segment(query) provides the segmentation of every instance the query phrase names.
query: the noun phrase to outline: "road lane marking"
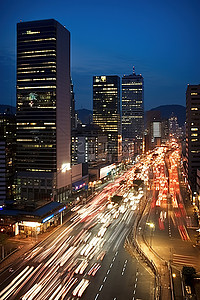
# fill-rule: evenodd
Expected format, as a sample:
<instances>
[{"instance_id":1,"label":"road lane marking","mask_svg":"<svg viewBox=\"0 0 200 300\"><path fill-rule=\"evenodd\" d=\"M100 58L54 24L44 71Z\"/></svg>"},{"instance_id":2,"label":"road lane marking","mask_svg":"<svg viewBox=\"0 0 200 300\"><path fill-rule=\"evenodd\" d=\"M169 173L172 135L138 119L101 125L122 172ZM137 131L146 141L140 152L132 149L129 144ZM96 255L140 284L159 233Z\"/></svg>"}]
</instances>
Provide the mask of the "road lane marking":
<instances>
[{"instance_id":1,"label":"road lane marking","mask_svg":"<svg viewBox=\"0 0 200 300\"><path fill-rule=\"evenodd\" d=\"M110 267L111 268L112 268L113 264L111 262Z\"/></svg>"},{"instance_id":2,"label":"road lane marking","mask_svg":"<svg viewBox=\"0 0 200 300\"><path fill-rule=\"evenodd\" d=\"M103 287L103 285L101 285L99 289L99 291L101 291Z\"/></svg>"},{"instance_id":3,"label":"road lane marking","mask_svg":"<svg viewBox=\"0 0 200 300\"><path fill-rule=\"evenodd\" d=\"M126 260L123 266L122 272L121 275L123 276L126 268L127 260Z\"/></svg>"},{"instance_id":4,"label":"road lane marking","mask_svg":"<svg viewBox=\"0 0 200 300\"><path fill-rule=\"evenodd\" d=\"M99 294L97 294L95 298L95 300L98 298Z\"/></svg>"},{"instance_id":5,"label":"road lane marking","mask_svg":"<svg viewBox=\"0 0 200 300\"><path fill-rule=\"evenodd\" d=\"M103 281L104 283L107 279L107 276L106 278L105 276Z\"/></svg>"},{"instance_id":6,"label":"road lane marking","mask_svg":"<svg viewBox=\"0 0 200 300\"><path fill-rule=\"evenodd\" d=\"M110 268L107 272L107 276L110 272Z\"/></svg>"}]
</instances>

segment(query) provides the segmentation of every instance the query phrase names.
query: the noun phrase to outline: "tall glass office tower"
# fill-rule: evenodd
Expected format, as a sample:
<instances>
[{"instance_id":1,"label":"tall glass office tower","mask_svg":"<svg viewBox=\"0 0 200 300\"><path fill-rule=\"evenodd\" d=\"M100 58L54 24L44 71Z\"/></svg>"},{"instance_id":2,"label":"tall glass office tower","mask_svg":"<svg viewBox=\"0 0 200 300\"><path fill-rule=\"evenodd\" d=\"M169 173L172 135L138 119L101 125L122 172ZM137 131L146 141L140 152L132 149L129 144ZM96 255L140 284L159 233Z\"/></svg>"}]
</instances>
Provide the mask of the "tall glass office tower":
<instances>
[{"instance_id":1,"label":"tall glass office tower","mask_svg":"<svg viewBox=\"0 0 200 300\"><path fill-rule=\"evenodd\" d=\"M119 161L121 156L121 129L120 106L120 78L117 76L94 76L93 79L93 123L99 125L108 137L108 150L109 160L112 162Z\"/></svg>"},{"instance_id":2,"label":"tall glass office tower","mask_svg":"<svg viewBox=\"0 0 200 300\"><path fill-rule=\"evenodd\" d=\"M65 194L69 188L71 183L70 166L71 121L70 114L71 94L70 96L70 32L54 19L45 20L26 22L21 22L17 24L17 173L18 199L23 201L30 200L36 201L54 199L61 201L65 198Z\"/></svg>"},{"instance_id":3,"label":"tall glass office tower","mask_svg":"<svg viewBox=\"0 0 200 300\"><path fill-rule=\"evenodd\" d=\"M144 84L142 75L136 75L133 67L133 74L129 75L124 75L122 78L122 135L123 139L138 139L142 141L143 134L144 130Z\"/></svg>"},{"instance_id":4,"label":"tall glass office tower","mask_svg":"<svg viewBox=\"0 0 200 300\"><path fill-rule=\"evenodd\" d=\"M193 193L196 191L197 170L200 169L200 84L198 85L188 85L186 93L186 171L189 183Z\"/></svg>"}]
</instances>

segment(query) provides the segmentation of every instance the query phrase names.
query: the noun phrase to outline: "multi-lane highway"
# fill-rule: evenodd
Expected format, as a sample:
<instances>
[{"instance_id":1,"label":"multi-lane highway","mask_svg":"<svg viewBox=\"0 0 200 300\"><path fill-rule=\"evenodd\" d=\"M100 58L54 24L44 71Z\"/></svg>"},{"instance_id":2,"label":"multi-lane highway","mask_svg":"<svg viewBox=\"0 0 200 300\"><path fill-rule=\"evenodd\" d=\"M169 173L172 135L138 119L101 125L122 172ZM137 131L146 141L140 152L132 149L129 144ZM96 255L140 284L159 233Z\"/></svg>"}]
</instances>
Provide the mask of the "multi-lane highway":
<instances>
[{"instance_id":1,"label":"multi-lane highway","mask_svg":"<svg viewBox=\"0 0 200 300\"><path fill-rule=\"evenodd\" d=\"M147 242L163 258L176 264L178 260L183 264L191 260L189 253L193 253L189 247L191 243L187 230L186 214L179 186L178 167L180 156L175 143L172 150L166 147L159 147L147 155L128 171L111 183L104 187L102 191L95 195L91 201L84 205L77 204L72 210L69 218L65 223L46 239L22 257L0 275L0 299L38 299L63 299L74 300L80 298L90 300L119 300L154 299L154 277L133 257L124 249L124 240L133 227L135 218L140 210L142 201L148 198L146 213L140 222L139 235L144 235ZM117 203L112 202L112 195L121 196L122 200ZM147 255L151 261L151 253L148 249ZM142 181L146 188L142 187Z\"/></svg>"},{"instance_id":2,"label":"multi-lane highway","mask_svg":"<svg viewBox=\"0 0 200 300\"><path fill-rule=\"evenodd\" d=\"M186 213L182 197L180 191L178 173L178 165L180 161L180 151L175 148L170 151L166 151L169 149L162 147L164 148L160 148L160 153L154 159L152 163L153 174L152 187L152 201L148 219L147 221L147 225L152 224L153 231L154 236L156 235L171 239L176 238L181 238L182 241L190 241L189 235L187 231Z\"/></svg>"},{"instance_id":3,"label":"multi-lane highway","mask_svg":"<svg viewBox=\"0 0 200 300\"><path fill-rule=\"evenodd\" d=\"M170 145L172 147L161 147L155 150L151 158L150 157L151 163L149 178L148 208L142 218L140 222L141 231L137 234L143 236L146 245L148 246L146 251L151 259L157 262L157 266L160 271L162 288L164 294L171 282L166 280L168 272L167 264L169 263L173 268L173 270L176 281L174 285L175 289L174 293L178 300L179 299L183 298L184 293L183 283L180 274L183 266L193 266L198 273L200 269L199 259L200 255L199 251L193 242L191 241L187 226L188 224L188 219L185 208L180 189L179 176L181 172L179 172L180 162L181 161L180 152L178 145L175 142ZM149 160L148 156L145 161Z\"/></svg>"},{"instance_id":4,"label":"multi-lane highway","mask_svg":"<svg viewBox=\"0 0 200 300\"><path fill-rule=\"evenodd\" d=\"M131 299L153 299L154 289L154 279L152 275L132 257L124 250L124 241L126 236L133 226L135 215L138 211L139 203L143 196L143 189L136 192L131 189L131 180L144 176L143 181L146 177L146 172L136 172L137 164L129 171L107 186L87 204L73 207L70 218L57 231L52 234L44 241L27 253L1 274L0 279L0 299L16 299L46 299L50 300L57 299L77 299L81 298L89 300L107 300L114 299L118 300ZM110 200L113 195L119 195L123 197L122 201L118 204L111 204Z\"/></svg>"}]
</instances>

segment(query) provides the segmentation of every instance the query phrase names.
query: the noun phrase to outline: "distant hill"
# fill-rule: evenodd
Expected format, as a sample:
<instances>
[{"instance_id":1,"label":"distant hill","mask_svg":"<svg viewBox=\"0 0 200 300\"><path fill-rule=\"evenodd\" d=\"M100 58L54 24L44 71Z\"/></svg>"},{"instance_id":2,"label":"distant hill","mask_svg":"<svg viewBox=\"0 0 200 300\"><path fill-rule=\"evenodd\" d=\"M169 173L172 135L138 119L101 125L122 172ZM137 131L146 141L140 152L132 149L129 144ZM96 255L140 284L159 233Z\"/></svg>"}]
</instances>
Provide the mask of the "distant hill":
<instances>
[{"instance_id":1,"label":"distant hill","mask_svg":"<svg viewBox=\"0 0 200 300\"><path fill-rule=\"evenodd\" d=\"M164 118L169 119L173 112L174 116L177 116L178 121L179 125L179 126L183 126L186 120L186 108L184 106L180 105L164 105L151 109L152 110L159 110L161 113L162 118Z\"/></svg>"},{"instance_id":2,"label":"distant hill","mask_svg":"<svg viewBox=\"0 0 200 300\"><path fill-rule=\"evenodd\" d=\"M78 115L78 117L81 121L84 124L88 124L92 123L92 114L93 116L92 110L84 109L79 109L76 111Z\"/></svg>"},{"instance_id":3,"label":"distant hill","mask_svg":"<svg viewBox=\"0 0 200 300\"><path fill-rule=\"evenodd\" d=\"M184 124L186 120L186 109L184 106L180 105L163 105L150 109L153 110L159 110L161 113L162 118L165 119L163 118L169 119L172 114L172 113L176 116L178 120L179 126L184 126ZM78 117L84 125L85 124L90 124L92 121L92 110L84 109L78 109L77 111Z\"/></svg>"},{"instance_id":4,"label":"distant hill","mask_svg":"<svg viewBox=\"0 0 200 300\"><path fill-rule=\"evenodd\" d=\"M3 113L10 114L15 114L16 112L16 107L9 105L0 104L0 114L5 114Z\"/></svg>"}]
</instances>

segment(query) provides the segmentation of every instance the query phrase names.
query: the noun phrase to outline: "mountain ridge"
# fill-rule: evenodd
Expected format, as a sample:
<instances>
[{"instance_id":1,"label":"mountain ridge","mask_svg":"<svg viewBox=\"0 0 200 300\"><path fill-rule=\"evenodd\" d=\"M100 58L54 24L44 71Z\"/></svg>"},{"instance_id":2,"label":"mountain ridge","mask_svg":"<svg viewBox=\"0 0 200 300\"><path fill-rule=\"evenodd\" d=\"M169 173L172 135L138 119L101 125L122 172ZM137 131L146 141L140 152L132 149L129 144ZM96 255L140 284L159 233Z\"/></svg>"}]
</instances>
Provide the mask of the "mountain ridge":
<instances>
[{"instance_id":1,"label":"mountain ridge","mask_svg":"<svg viewBox=\"0 0 200 300\"><path fill-rule=\"evenodd\" d=\"M174 104L170 105L163 105L150 109L150 111L155 110L159 110L161 113L161 117L164 119L168 119L171 117L172 113L176 116L179 124L179 126L184 126L184 124L186 120L186 110L185 106ZM78 116L81 121L83 124L87 124L91 123L92 119L92 110L87 109L83 108L84 109L79 109L77 110Z\"/></svg>"},{"instance_id":2,"label":"mountain ridge","mask_svg":"<svg viewBox=\"0 0 200 300\"><path fill-rule=\"evenodd\" d=\"M163 105L150 109L150 111L155 110L157 110L161 112L161 117L164 119L169 119L171 117L172 113L177 117L177 120L179 124L179 126L184 126L184 124L186 120L186 107L181 105L173 104L169 105Z\"/></svg>"}]
</instances>

